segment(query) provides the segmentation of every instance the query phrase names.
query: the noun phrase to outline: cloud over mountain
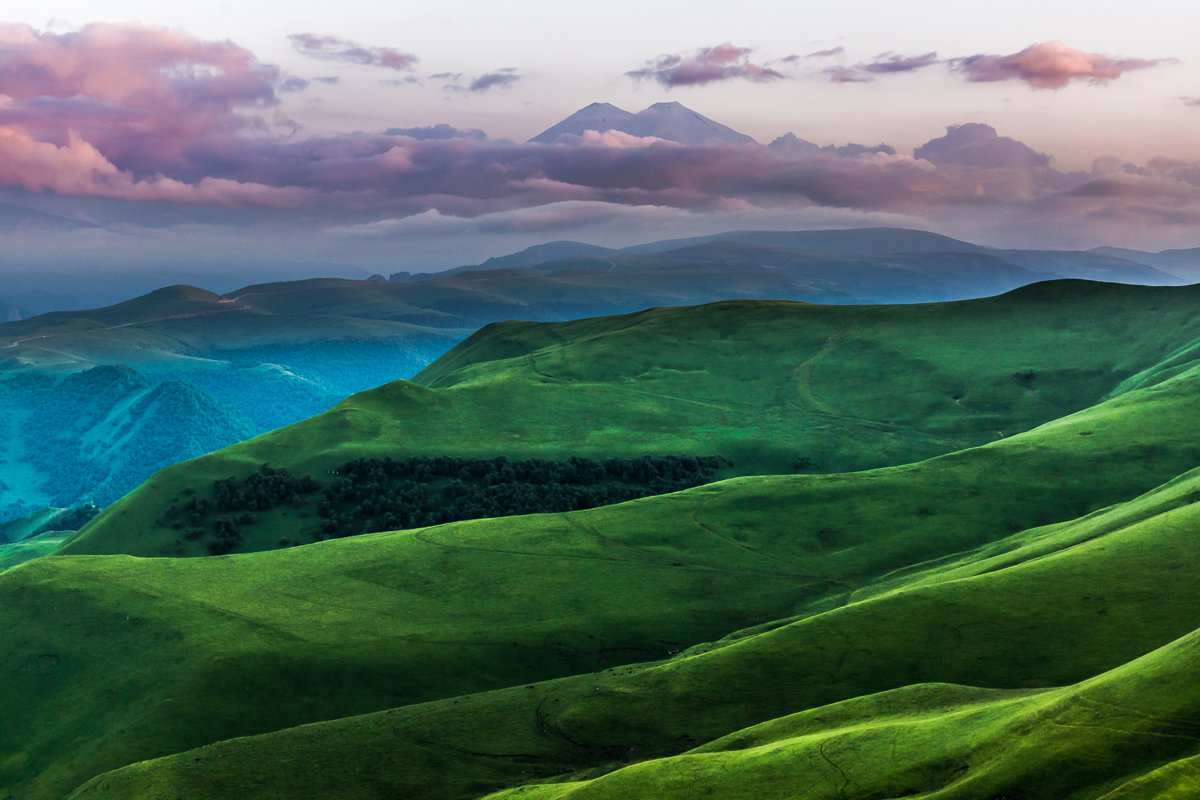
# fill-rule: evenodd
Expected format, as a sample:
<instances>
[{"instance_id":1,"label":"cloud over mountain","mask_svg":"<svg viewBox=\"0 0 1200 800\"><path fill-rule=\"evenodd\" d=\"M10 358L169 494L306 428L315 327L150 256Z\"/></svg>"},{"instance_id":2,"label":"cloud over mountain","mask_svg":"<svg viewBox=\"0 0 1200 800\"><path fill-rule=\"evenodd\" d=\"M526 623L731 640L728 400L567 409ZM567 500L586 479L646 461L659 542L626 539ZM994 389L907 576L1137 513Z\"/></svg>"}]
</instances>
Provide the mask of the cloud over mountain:
<instances>
[{"instance_id":1,"label":"cloud over mountain","mask_svg":"<svg viewBox=\"0 0 1200 800\"><path fill-rule=\"evenodd\" d=\"M1096 84L1105 83L1118 78L1127 71L1149 68L1174 61L1171 59L1152 59L1120 58L1097 53L1089 53L1070 47L1059 41L1052 41L1032 45L1019 52L1007 55L979 54L954 60L954 68L972 82L986 82L1019 80L1036 89L1060 89L1071 81L1081 79Z\"/></svg>"},{"instance_id":2,"label":"cloud over mountain","mask_svg":"<svg viewBox=\"0 0 1200 800\"><path fill-rule=\"evenodd\" d=\"M362 135L260 145L222 178L257 184L302 187L311 192L317 205L331 203L393 218L431 212L458 217L481 217L503 213L513 220L538 208L615 206L673 208L706 215L736 208L742 211L824 208L907 215L942 221L985 219L990 226L1047 231L1055 227L1112 232L1116 224L1169 226L1173 230L1200 215L1200 167L1182 162L1113 173L1066 173L1055 169L1049 156L978 123L954 126L906 156L886 147L818 147L799 140L774 147L685 144L618 132L588 132L547 145L460 138L424 139Z\"/></svg>"},{"instance_id":3,"label":"cloud over mountain","mask_svg":"<svg viewBox=\"0 0 1200 800\"><path fill-rule=\"evenodd\" d=\"M940 165L953 164L970 166L986 169L1002 168L1025 169L1046 168L1050 167L1050 157L1008 137L999 136L992 126L977 123L949 126L945 136L930 141L914 150L914 157Z\"/></svg>"},{"instance_id":4,"label":"cloud over mountain","mask_svg":"<svg viewBox=\"0 0 1200 800\"><path fill-rule=\"evenodd\" d=\"M767 82L784 78L783 74L765 65L753 63L748 59L754 48L740 47L727 42L713 46L702 48L688 56L675 54L663 55L649 61L640 69L627 72L626 76L641 80L652 80L668 88L705 85L716 82L739 79L757 82Z\"/></svg>"},{"instance_id":5,"label":"cloud over mountain","mask_svg":"<svg viewBox=\"0 0 1200 800\"><path fill-rule=\"evenodd\" d=\"M486 134L478 129L460 129L440 122L438 125L407 128L390 128L384 131L384 135L395 136L405 136L419 140L431 140L460 138L481 141L487 138Z\"/></svg>"}]
</instances>

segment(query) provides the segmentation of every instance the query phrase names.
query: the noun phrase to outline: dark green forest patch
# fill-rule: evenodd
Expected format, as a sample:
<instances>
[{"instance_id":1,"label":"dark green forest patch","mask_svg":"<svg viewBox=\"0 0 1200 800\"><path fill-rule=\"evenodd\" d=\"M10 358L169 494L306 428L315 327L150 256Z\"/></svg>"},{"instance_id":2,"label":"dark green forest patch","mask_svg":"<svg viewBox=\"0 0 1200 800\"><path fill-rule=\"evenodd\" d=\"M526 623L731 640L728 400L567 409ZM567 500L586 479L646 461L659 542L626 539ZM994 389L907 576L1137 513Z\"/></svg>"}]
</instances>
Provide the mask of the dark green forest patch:
<instances>
[{"instance_id":1,"label":"dark green forest patch","mask_svg":"<svg viewBox=\"0 0 1200 800\"><path fill-rule=\"evenodd\" d=\"M291 530L294 535L281 537L274 546L284 547L365 533L422 527L469 519L579 510L677 491L711 482L717 471L732 464L717 456L645 456L637 458L594 459L574 457L561 461L533 459L434 457L355 459L339 466L320 481L312 476L298 476L266 464L248 476L215 480L211 497L178 497L161 522L180 532L174 551L184 555L191 543L203 544L204 552L215 556L247 549L247 533L270 513L273 530ZM292 525L283 525L283 516L292 520Z\"/></svg>"}]
</instances>

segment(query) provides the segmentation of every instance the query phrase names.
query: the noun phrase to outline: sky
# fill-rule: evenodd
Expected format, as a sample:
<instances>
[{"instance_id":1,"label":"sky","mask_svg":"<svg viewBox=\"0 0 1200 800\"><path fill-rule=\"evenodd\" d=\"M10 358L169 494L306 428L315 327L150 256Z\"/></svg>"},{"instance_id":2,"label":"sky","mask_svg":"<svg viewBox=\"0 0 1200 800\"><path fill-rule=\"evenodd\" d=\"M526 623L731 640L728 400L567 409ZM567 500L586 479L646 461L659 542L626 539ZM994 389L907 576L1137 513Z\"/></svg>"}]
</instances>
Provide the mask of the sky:
<instances>
[{"instance_id":1,"label":"sky","mask_svg":"<svg viewBox=\"0 0 1200 800\"><path fill-rule=\"evenodd\" d=\"M1163 0L1117 6L1046 0L985 4L924 0L906 3L686 2L379 2L86 2L8 0L0 21L0 272L50 265L63 272L182 262L227 271L245 263L387 272L441 270L551 240L571 239L612 246L729 229L802 229L885 225L926 229L995 246L1077 248L1111 245L1153 250L1200 245L1200 59L1191 56L1200 7ZM677 102L757 140L757 144L680 144L651 135L566 136L548 144L527 141L593 101L636 112L658 102Z\"/></svg>"}]
</instances>

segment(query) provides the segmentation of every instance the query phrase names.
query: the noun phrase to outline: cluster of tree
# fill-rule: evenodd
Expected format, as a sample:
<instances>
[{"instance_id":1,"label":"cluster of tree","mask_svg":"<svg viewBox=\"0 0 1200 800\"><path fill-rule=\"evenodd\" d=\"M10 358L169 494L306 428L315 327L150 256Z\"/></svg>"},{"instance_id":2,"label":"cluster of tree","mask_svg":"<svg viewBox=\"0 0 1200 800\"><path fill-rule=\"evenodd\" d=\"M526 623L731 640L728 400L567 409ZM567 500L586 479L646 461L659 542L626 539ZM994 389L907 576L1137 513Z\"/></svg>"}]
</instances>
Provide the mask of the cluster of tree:
<instances>
[{"instance_id":1,"label":"cluster of tree","mask_svg":"<svg viewBox=\"0 0 1200 800\"><path fill-rule=\"evenodd\" d=\"M311 476L296 478L285 469L274 469L264 463L257 472L241 479L232 477L214 482L214 504L219 511L254 511L265 510L283 504L295 505L299 502L300 496L314 492L320 487Z\"/></svg>"},{"instance_id":2,"label":"cluster of tree","mask_svg":"<svg viewBox=\"0 0 1200 800\"><path fill-rule=\"evenodd\" d=\"M183 540L193 541L207 537L206 548L211 555L221 555L234 551L244 537L240 527L254 524L255 518L250 512L267 510L280 505L301 506L302 496L318 491L319 485L311 476L295 477L285 469L275 469L264 463L257 471L243 478L232 477L214 481L212 500L193 496L185 505L171 505L167 517L173 519L172 528L181 529L190 526L182 535Z\"/></svg>"},{"instance_id":3,"label":"cluster of tree","mask_svg":"<svg viewBox=\"0 0 1200 800\"><path fill-rule=\"evenodd\" d=\"M213 521L214 537L205 544L210 555L222 555L233 551L242 540L243 534L234 524L234 520L219 518ZM235 521L243 525L252 524L254 520L249 514L243 514Z\"/></svg>"},{"instance_id":4,"label":"cluster of tree","mask_svg":"<svg viewBox=\"0 0 1200 800\"><path fill-rule=\"evenodd\" d=\"M342 465L334 472L339 478L326 489L318 513L324 520L322 532L326 538L429 525L474 518L567 511L589 508L693 487L711 481L714 472L729 463L718 457L671 456L644 456L634 459L611 458L603 461L576 457L564 461L488 459L437 457L359 459Z\"/></svg>"},{"instance_id":5,"label":"cluster of tree","mask_svg":"<svg viewBox=\"0 0 1200 800\"><path fill-rule=\"evenodd\" d=\"M333 473L351 484L377 483L388 478L398 478L424 482L439 478L454 478L491 485L514 482L543 484L556 483L587 485L613 481L642 484L688 482L698 477L706 479L729 462L721 457L690 456L643 456L633 459L613 458L602 460L574 457L561 461L534 458L512 462L503 456L491 459L451 457L416 457L397 460L390 457L353 460L338 467Z\"/></svg>"},{"instance_id":6,"label":"cluster of tree","mask_svg":"<svg viewBox=\"0 0 1200 800\"><path fill-rule=\"evenodd\" d=\"M229 515L212 518L221 508L217 502L193 496L182 508L173 504L168 512L168 517L175 517L171 527L178 530L185 528L185 521L189 527L182 533L182 540L192 541L207 538L206 548L211 555L222 555L233 551L243 539L243 533L237 526L252 525L256 518L247 511L235 516ZM160 519L155 521L162 525L165 521Z\"/></svg>"},{"instance_id":7,"label":"cluster of tree","mask_svg":"<svg viewBox=\"0 0 1200 800\"><path fill-rule=\"evenodd\" d=\"M730 463L719 457L671 456L644 456L633 459L598 460L575 457L562 461L434 457L357 459L340 465L318 501L308 498L322 486L311 476L297 477L266 464L250 475L214 481L212 499L193 496L185 503L171 506L167 516L185 541L203 540L209 554L220 555L234 551L244 537L242 530L255 522L254 513L284 505L308 513L315 507L321 522L318 539L416 527L476 518L578 510L684 489L710 482L717 471Z\"/></svg>"}]
</instances>

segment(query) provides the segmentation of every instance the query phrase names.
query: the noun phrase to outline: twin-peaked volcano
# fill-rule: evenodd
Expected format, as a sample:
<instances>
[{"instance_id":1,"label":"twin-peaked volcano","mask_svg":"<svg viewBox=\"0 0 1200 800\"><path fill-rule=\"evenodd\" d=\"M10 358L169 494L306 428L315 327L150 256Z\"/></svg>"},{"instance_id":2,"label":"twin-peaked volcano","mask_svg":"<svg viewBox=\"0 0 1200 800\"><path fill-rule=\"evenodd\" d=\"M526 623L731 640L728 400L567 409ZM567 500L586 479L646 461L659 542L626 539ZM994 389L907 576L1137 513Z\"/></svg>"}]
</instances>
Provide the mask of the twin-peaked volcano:
<instances>
[{"instance_id":1,"label":"twin-peaked volcano","mask_svg":"<svg viewBox=\"0 0 1200 800\"><path fill-rule=\"evenodd\" d=\"M735 145L757 144L756 140L704 116L676 102L664 102L655 104L634 114L607 103L594 103L578 111L531 139L530 143L553 144L563 136L582 136L587 130L602 132L613 130L640 137L655 137L689 145L702 145L716 142Z\"/></svg>"}]
</instances>

